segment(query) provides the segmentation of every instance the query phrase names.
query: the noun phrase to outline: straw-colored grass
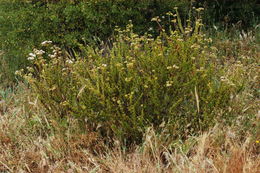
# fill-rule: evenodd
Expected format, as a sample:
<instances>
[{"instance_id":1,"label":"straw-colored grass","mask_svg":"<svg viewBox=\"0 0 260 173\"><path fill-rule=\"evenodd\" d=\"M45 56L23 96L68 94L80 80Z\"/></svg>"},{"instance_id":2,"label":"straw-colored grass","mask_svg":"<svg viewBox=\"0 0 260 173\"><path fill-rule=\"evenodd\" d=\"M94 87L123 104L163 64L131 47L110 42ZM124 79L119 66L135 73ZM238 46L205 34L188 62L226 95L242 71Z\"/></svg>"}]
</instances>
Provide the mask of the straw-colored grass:
<instances>
[{"instance_id":1,"label":"straw-colored grass","mask_svg":"<svg viewBox=\"0 0 260 173\"><path fill-rule=\"evenodd\" d=\"M37 101L32 99L30 90L21 84L16 92L9 91L8 96L1 101L0 108L0 172L31 172L35 173L40 172L88 172L135 173L147 172L151 173L168 172L195 172L199 173L203 172L230 173L257 173L260 169L259 146L259 141L255 141L252 135L248 134L242 138L235 127L225 127L218 125L207 132L197 137L190 137L184 142L176 141L169 143L166 136L155 134L152 128L148 129L145 135L145 139L143 144L127 150L120 144L115 141L114 147L109 149L103 145L102 141L96 138L95 134L91 133L84 135L76 135L72 136L69 129L63 134L48 132L52 131L46 127L49 122L44 118L46 114Z\"/></svg>"}]
</instances>

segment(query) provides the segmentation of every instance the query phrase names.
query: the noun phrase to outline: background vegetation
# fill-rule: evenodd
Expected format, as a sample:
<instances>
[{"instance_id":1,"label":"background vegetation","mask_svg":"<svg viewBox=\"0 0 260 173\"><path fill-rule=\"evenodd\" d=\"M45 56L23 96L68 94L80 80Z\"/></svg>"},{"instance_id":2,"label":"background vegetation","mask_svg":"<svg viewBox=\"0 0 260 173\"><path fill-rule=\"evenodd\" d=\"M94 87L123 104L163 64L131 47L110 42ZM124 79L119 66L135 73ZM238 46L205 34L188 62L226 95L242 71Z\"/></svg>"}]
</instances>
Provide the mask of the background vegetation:
<instances>
[{"instance_id":1,"label":"background vegetation","mask_svg":"<svg viewBox=\"0 0 260 173\"><path fill-rule=\"evenodd\" d=\"M100 44L101 40L105 41L110 37L112 37L115 26L124 27L130 19L135 26L135 30L139 33L143 33L153 26L150 21L152 17L165 13L173 9L176 5L181 7L184 12L189 6L187 1L163 1L163 3L158 1L136 1L132 0L128 1L108 1L104 0L98 1L93 0L87 1L61 1L53 3L46 3L43 1L36 1L32 2L24 1L5 1L1 0L1 30L0 38L5 41L1 43L1 50L5 52L4 60L8 67L7 69L2 67L2 73L1 82L6 78L8 82L14 80L13 72L21 67L23 67L27 64L26 57L30 50L30 48L44 40L51 40L60 46L68 50L77 48L81 45L92 43L93 44ZM153 34L159 33L155 28Z\"/></svg>"},{"instance_id":2,"label":"background vegetation","mask_svg":"<svg viewBox=\"0 0 260 173\"><path fill-rule=\"evenodd\" d=\"M259 22L259 16L260 10L259 12L260 4L255 0L217 0L213 1L207 0L198 0L196 4L203 6L207 9L205 13L204 19L205 21L209 26L216 25L227 29L229 27L233 25L234 25L239 29L246 29L251 27L255 25Z\"/></svg>"},{"instance_id":3,"label":"background vegetation","mask_svg":"<svg viewBox=\"0 0 260 173\"><path fill-rule=\"evenodd\" d=\"M209 1L203 0L194 1L184 0L146 0L138 1L134 0L126 1L122 0L118 1L107 0L95 1L97 0L81 1L48 1L38 0L32 1L12 0L14 1L1 0L0 7L0 20L1 24L0 29L0 39L5 41L1 41L1 51L5 52L1 59L0 77L0 81L10 85L15 79L13 73L18 69L28 64L26 57L32 47L38 44L44 40L51 40L63 48L66 48L72 55L74 50L85 44L93 44L100 45L101 41L106 41L113 36L115 26L124 27L130 19L135 26L134 29L137 34L143 34L149 30L149 33L155 36L159 34L159 29L155 23L151 22L152 17L165 14L169 11L172 11L175 6L179 6L179 11L182 17L187 17L190 6L202 7L206 8L203 19L207 26L215 25L218 27L226 29L230 26L234 25L240 29L250 28L258 23L259 9L259 4L254 0L238 1L228 0Z\"/></svg>"}]
</instances>

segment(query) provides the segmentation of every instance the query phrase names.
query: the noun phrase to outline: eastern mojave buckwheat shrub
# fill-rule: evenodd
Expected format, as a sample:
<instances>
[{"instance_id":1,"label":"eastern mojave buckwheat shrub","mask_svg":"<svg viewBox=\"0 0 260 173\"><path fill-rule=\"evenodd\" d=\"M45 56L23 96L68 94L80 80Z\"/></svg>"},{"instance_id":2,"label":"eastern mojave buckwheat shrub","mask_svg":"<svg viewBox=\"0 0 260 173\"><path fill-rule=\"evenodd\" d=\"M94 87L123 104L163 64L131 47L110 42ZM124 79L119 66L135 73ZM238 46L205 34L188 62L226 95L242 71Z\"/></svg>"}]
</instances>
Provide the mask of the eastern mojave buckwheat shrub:
<instances>
[{"instance_id":1,"label":"eastern mojave buckwheat shrub","mask_svg":"<svg viewBox=\"0 0 260 173\"><path fill-rule=\"evenodd\" d=\"M178 17L169 12L168 16L172 19L174 29L168 34L162 29L160 36L154 39L148 34L141 36L135 34L131 23L123 30L117 29L118 34L111 50L101 50L90 46L86 47L87 57L72 59L58 47L54 46L48 41L42 43L42 50L34 50L28 59L34 63L25 70L17 71L26 79L41 102L54 118L62 120L72 117L78 119L82 127L97 131L104 137L114 137L129 144L141 142L143 133L147 127L152 125L157 131L166 130L171 137L184 137L190 134L195 134L205 130L210 127L219 119L224 119L228 112L228 107L231 100L231 95L237 88L228 79L222 80L222 72L217 63L214 47L208 47L210 39L205 38L203 34L199 32L201 24L201 20L188 24L186 28L182 26ZM159 18L152 19L159 23Z\"/></svg>"}]
</instances>

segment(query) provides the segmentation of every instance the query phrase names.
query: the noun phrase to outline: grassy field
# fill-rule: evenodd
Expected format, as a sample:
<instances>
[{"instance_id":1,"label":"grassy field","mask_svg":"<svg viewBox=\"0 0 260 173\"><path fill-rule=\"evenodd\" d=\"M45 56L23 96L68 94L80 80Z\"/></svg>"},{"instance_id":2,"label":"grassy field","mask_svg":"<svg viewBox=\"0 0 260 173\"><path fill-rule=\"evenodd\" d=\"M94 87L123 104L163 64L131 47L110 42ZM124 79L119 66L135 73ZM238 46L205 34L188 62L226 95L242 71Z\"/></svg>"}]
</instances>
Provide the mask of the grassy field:
<instances>
[{"instance_id":1,"label":"grassy field","mask_svg":"<svg viewBox=\"0 0 260 173\"><path fill-rule=\"evenodd\" d=\"M184 20L176 8L171 12L151 19L152 27L147 29L147 34L139 33L131 21L125 27L116 28L109 43L100 41L100 45L82 44L74 49L69 49L54 41L41 40L42 43L29 39L25 51L21 51L21 55L27 53L22 59L27 62L20 66L14 63L12 68L5 64L8 60L5 50L0 53L0 78L3 82L0 86L0 172L29 172L33 173L58 172L86 172L137 173L141 172L154 173L182 172L193 173L209 172L218 173L258 173L260 169L260 69L260 28L257 23L244 30L235 24L224 29L218 26L204 26L201 15L204 8L193 9L188 20ZM26 33L14 31L2 45L7 45L9 50L13 39ZM30 12L20 11L26 19ZM12 53L19 54L19 49L14 49ZM8 76L16 76L11 79L4 79ZM156 34L152 35L151 30L156 30ZM36 22L33 27L39 27ZM66 12L73 10L66 8ZM19 69L14 73L14 69Z\"/></svg>"}]
</instances>

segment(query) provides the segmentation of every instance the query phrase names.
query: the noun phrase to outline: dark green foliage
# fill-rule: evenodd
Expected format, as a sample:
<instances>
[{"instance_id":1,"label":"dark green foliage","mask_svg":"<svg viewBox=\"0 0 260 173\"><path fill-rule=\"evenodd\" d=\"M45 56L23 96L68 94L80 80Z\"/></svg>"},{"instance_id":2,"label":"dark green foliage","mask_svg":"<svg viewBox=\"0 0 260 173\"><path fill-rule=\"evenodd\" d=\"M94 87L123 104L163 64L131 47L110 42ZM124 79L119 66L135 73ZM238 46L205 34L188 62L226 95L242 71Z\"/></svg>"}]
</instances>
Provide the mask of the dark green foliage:
<instances>
[{"instance_id":1,"label":"dark green foliage","mask_svg":"<svg viewBox=\"0 0 260 173\"><path fill-rule=\"evenodd\" d=\"M135 32L139 34L144 34L150 27L154 29L148 32L156 37L159 32L158 26L150 22L151 17L159 16L173 10L175 6L179 6L182 16L188 15L187 12L191 5L190 0L90 0L86 1L80 0L35 0L31 1L14 0L15 1L0 0L0 29L1 49L4 53L0 60L0 82L10 82L14 80L13 72L28 63L25 57L27 56L29 49L45 40L51 40L60 46L67 49L72 55L74 50L86 44L100 44L101 40L105 41L113 36L114 26L124 27L130 19L135 26ZM210 0L198 0L192 5L202 6L206 8L204 20L210 26L214 25L227 26L235 24L239 27L247 27L258 23L259 9L259 5L256 0L218 0L214 1Z\"/></svg>"},{"instance_id":2,"label":"dark green foliage","mask_svg":"<svg viewBox=\"0 0 260 173\"><path fill-rule=\"evenodd\" d=\"M118 1L108 0L68 1L47 1L38 1L28 2L19 0L15 1L8 1L2 0L0 3L0 28L1 50L5 52L4 57L1 57L0 72L2 76L0 76L0 81L9 81L14 79L13 72L27 64L26 56L31 48L36 45L45 40L51 40L60 46L68 50L77 49L83 44L100 44L100 40L104 41L113 36L114 26L124 27L130 19L136 25L135 31L142 35L149 27L153 26L150 21L152 17L171 11L176 6L180 6L182 11L187 10L189 2L177 0L172 1L170 0L163 1L153 0L145 0L141 1L131 0L120 0ZM153 34L158 34L156 28ZM3 67L4 63L8 70Z\"/></svg>"},{"instance_id":3,"label":"dark green foliage","mask_svg":"<svg viewBox=\"0 0 260 173\"><path fill-rule=\"evenodd\" d=\"M223 27L229 27L233 25L235 25L240 29L246 29L255 25L259 23L260 9L260 3L256 0L197 0L196 2L198 6L202 6L205 7L206 11L204 17L205 22L210 26L215 25L219 25Z\"/></svg>"}]
</instances>

